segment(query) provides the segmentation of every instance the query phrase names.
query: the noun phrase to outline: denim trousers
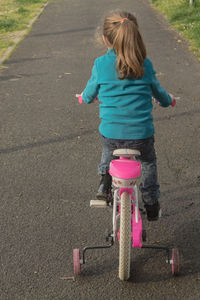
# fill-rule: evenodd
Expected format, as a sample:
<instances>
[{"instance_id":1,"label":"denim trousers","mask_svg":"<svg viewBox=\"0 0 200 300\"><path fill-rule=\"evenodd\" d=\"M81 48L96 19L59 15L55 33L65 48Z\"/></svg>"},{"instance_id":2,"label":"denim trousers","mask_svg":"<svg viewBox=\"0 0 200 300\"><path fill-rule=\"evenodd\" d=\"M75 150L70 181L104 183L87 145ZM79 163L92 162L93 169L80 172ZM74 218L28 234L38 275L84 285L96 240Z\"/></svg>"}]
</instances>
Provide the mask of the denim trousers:
<instances>
[{"instance_id":1,"label":"denim trousers","mask_svg":"<svg viewBox=\"0 0 200 300\"><path fill-rule=\"evenodd\" d=\"M158 181L156 155L154 147L154 136L149 137L151 138L132 140L125 140L111 139L101 136L102 146L102 152L101 161L98 167L98 173L101 175L108 173L110 163L112 159L117 159L113 156L113 152L115 149L124 148L135 149L140 151L141 155L137 157L137 160L141 162L142 170L140 189L142 196L143 203L148 205L152 205L156 203L159 197L160 193L160 187Z\"/></svg>"}]
</instances>

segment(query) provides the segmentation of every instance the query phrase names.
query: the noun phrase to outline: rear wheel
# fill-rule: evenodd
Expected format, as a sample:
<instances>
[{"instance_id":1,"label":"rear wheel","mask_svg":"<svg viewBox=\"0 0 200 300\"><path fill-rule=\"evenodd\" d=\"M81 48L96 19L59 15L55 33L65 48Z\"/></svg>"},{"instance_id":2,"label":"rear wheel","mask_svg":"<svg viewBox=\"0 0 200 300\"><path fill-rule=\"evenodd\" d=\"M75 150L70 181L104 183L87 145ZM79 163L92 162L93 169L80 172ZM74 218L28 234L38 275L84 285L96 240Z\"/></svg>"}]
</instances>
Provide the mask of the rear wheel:
<instances>
[{"instance_id":1,"label":"rear wheel","mask_svg":"<svg viewBox=\"0 0 200 300\"><path fill-rule=\"evenodd\" d=\"M120 216L120 233L119 254L119 278L122 280L128 280L130 276L131 251L131 198L129 193L125 192L121 195Z\"/></svg>"}]
</instances>

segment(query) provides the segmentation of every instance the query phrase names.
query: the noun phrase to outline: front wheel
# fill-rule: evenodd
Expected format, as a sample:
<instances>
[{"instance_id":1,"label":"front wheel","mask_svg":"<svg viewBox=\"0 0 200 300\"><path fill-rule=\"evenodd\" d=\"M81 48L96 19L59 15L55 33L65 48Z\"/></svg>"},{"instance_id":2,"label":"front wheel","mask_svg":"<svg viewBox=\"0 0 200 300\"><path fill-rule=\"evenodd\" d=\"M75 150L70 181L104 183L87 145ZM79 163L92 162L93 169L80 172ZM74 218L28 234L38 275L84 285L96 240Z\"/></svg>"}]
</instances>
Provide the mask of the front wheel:
<instances>
[{"instance_id":1,"label":"front wheel","mask_svg":"<svg viewBox=\"0 0 200 300\"><path fill-rule=\"evenodd\" d=\"M119 278L122 280L128 280L130 276L131 251L131 197L129 193L125 192L123 192L121 196L120 215L120 233L119 254Z\"/></svg>"}]
</instances>

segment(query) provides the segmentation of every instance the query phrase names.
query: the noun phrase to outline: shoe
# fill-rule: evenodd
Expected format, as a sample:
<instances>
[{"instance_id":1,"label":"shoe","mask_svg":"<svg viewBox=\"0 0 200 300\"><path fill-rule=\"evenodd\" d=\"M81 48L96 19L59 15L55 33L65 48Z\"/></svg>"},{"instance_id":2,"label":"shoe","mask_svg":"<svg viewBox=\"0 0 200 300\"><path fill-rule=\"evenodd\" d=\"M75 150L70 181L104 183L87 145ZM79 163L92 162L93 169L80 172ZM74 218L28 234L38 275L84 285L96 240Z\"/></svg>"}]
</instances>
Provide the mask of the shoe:
<instances>
[{"instance_id":1,"label":"shoe","mask_svg":"<svg viewBox=\"0 0 200 300\"><path fill-rule=\"evenodd\" d=\"M99 185L98 191L96 195L96 198L99 200L107 201L111 190L112 180L112 178L110 174L105 174L104 176L103 174Z\"/></svg>"},{"instance_id":2,"label":"shoe","mask_svg":"<svg viewBox=\"0 0 200 300\"><path fill-rule=\"evenodd\" d=\"M144 206L146 210L147 216L148 221L157 221L159 217L160 206L159 202L154 203L156 204L150 205L146 205L148 204L144 205Z\"/></svg>"}]
</instances>

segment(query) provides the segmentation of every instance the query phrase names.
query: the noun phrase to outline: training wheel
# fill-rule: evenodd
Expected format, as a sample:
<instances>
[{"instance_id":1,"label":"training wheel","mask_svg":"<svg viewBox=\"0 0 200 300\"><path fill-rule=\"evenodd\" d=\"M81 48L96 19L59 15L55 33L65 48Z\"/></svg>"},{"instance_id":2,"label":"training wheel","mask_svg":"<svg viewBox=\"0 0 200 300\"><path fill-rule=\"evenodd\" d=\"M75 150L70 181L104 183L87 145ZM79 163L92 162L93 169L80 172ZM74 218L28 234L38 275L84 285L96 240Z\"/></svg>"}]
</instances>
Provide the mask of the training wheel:
<instances>
[{"instance_id":1,"label":"training wheel","mask_svg":"<svg viewBox=\"0 0 200 300\"><path fill-rule=\"evenodd\" d=\"M74 273L75 275L79 275L81 273L81 269L80 256L80 250L78 249L73 249L73 259Z\"/></svg>"},{"instance_id":2,"label":"training wheel","mask_svg":"<svg viewBox=\"0 0 200 300\"><path fill-rule=\"evenodd\" d=\"M173 248L172 251L171 258L172 274L174 275L178 275L180 271L180 261L179 252L177 248Z\"/></svg>"}]
</instances>

